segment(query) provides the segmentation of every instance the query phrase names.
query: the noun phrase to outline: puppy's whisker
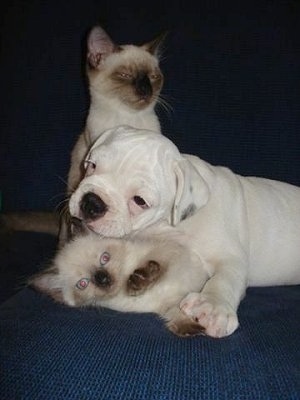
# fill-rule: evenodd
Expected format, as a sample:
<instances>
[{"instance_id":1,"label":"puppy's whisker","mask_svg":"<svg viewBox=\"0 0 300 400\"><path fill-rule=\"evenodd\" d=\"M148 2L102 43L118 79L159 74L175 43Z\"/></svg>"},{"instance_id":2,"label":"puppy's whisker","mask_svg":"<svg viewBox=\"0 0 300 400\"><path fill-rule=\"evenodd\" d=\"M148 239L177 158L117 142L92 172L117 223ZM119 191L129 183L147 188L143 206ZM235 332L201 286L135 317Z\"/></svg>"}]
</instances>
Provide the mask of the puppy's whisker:
<instances>
[{"instance_id":1,"label":"puppy's whisker","mask_svg":"<svg viewBox=\"0 0 300 400\"><path fill-rule=\"evenodd\" d=\"M59 194L54 196L50 198L50 201L56 200L55 210L57 210L57 209L65 200L65 193L63 194ZM60 200L56 199L59 197L63 198ZM57 201L59 202L57 204Z\"/></svg>"},{"instance_id":2,"label":"puppy's whisker","mask_svg":"<svg viewBox=\"0 0 300 400\"><path fill-rule=\"evenodd\" d=\"M69 222L71 221L71 217L69 211L67 203L66 205L63 205L65 206L61 208L60 212L60 216L65 219Z\"/></svg>"},{"instance_id":3,"label":"puppy's whisker","mask_svg":"<svg viewBox=\"0 0 300 400\"><path fill-rule=\"evenodd\" d=\"M67 208L68 206L68 204L69 198L67 198L62 200L56 205L55 210L55 212L59 212L60 213L62 208Z\"/></svg>"},{"instance_id":4,"label":"puppy's whisker","mask_svg":"<svg viewBox=\"0 0 300 400\"><path fill-rule=\"evenodd\" d=\"M57 178L66 185L67 188L68 184L68 183L65 179L58 175Z\"/></svg>"}]
</instances>

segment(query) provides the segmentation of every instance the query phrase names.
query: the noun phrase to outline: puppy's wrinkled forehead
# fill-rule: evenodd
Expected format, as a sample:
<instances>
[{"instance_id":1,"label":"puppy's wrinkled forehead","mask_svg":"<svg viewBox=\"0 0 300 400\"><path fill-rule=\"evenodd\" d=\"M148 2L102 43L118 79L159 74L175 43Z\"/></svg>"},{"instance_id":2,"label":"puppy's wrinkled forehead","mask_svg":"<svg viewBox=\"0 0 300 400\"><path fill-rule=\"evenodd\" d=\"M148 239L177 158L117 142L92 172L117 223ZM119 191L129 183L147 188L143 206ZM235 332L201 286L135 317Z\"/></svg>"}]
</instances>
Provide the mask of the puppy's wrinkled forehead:
<instances>
[{"instance_id":1,"label":"puppy's wrinkled forehead","mask_svg":"<svg viewBox=\"0 0 300 400\"><path fill-rule=\"evenodd\" d=\"M162 135L149 130L140 130L125 126L123 126L106 131L94 144L88 157L94 159L95 161L107 158L113 156L114 160L119 158L125 162L136 160L144 160L148 165L155 162L159 162L170 158L174 160L180 159L180 154L177 148L169 139Z\"/></svg>"}]
</instances>

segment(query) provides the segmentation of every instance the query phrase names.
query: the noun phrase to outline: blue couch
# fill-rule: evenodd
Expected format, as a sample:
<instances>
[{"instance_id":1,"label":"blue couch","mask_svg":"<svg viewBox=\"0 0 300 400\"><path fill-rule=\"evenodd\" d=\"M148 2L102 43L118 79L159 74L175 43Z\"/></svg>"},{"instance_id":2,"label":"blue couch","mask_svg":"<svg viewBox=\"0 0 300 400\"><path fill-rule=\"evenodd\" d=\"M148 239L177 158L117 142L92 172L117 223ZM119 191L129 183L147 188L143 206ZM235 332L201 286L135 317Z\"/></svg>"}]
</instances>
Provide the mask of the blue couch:
<instances>
[{"instance_id":1,"label":"blue couch","mask_svg":"<svg viewBox=\"0 0 300 400\"><path fill-rule=\"evenodd\" d=\"M1 5L2 22L1 26L2 56L0 65L1 103L0 187L3 211L28 210L53 210L63 198L71 148L83 126L88 106L88 97L82 69L82 39L89 28L99 22L118 43L140 43L149 40L162 31L169 31L165 44L165 55L162 65L165 76L164 95L173 108L170 114L158 108L164 134L174 141L182 152L194 153L213 164L223 164L244 175L256 175L281 180L300 185L300 57L299 48L300 26L300 4L297 0L275 1L198 1L196 6L168 1L150 2L139 7L120 1L57 1L45 2L13 0ZM293 400L300 399L300 286L259 288L249 288L239 309L240 327L232 336L219 340L202 336L184 339L172 335L155 315L118 313L110 310L74 309L59 305L25 285L26 278L48 263L56 249L56 239L48 235L17 232L0 238L0 398L4 400L116 399L151 400L246 399Z\"/></svg>"}]
</instances>

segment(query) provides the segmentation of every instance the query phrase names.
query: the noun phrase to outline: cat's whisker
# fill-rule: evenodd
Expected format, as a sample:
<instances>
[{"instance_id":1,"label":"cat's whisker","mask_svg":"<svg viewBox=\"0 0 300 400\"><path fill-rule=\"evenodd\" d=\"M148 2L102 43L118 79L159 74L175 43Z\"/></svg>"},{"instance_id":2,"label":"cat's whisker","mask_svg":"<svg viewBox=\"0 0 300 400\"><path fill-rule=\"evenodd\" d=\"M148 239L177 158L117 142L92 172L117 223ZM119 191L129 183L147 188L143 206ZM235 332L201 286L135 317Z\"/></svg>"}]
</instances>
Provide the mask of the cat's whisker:
<instances>
[{"instance_id":1,"label":"cat's whisker","mask_svg":"<svg viewBox=\"0 0 300 400\"><path fill-rule=\"evenodd\" d=\"M167 112L168 116L169 115L173 113L173 108L167 100L161 95L159 95L156 101L158 106L160 106L163 110Z\"/></svg>"}]
</instances>

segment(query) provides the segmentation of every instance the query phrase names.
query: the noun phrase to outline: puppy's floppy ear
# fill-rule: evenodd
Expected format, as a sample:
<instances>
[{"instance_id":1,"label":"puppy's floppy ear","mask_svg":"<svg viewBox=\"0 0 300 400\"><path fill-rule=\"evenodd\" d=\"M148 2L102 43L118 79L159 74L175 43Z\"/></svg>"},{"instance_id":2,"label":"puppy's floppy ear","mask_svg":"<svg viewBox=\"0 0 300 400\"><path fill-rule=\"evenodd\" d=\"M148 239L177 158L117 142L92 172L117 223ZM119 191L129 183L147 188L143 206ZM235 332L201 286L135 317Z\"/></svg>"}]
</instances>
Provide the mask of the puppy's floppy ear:
<instances>
[{"instance_id":1,"label":"puppy's floppy ear","mask_svg":"<svg viewBox=\"0 0 300 400\"><path fill-rule=\"evenodd\" d=\"M63 302L62 284L58 270L56 267L51 267L35 275L29 279L28 284L33 287L37 290L43 292L54 299L54 300L59 302Z\"/></svg>"},{"instance_id":2,"label":"puppy's floppy ear","mask_svg":"<svg viewBox=\"0 0 300 400\"><path fill-rule=\"evenodd\" d=\"M175 172L177 185L175 199L172 211L171 219L171 223L173 226L177 225L180 221L185 219L192 215L207 203L210 195L208 185L200 174L188 159L183 159L176 164L175 163L174 172Z\"/></svg>"}]
</instances>

